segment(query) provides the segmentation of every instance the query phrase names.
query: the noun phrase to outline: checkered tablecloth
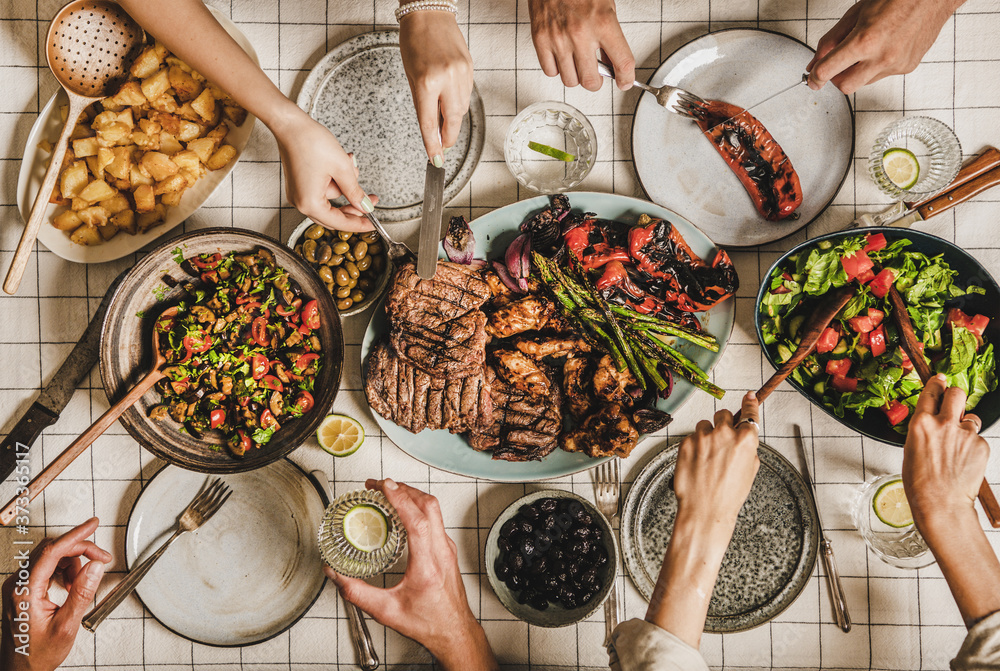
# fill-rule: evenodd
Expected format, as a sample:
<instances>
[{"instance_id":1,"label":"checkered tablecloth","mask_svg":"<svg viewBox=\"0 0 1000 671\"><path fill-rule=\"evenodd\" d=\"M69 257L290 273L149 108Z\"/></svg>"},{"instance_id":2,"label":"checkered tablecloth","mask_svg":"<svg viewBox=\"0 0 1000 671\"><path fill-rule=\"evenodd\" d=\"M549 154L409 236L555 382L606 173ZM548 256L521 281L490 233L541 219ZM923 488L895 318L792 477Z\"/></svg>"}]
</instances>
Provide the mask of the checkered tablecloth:
<instances>
[{"instance_id":1,"label":"checkered tablecloth","mask_svg":"<svg viewBox=\"0 0 1000 671\"><path fill-rule=\"evenodd\" d=\"M797 464L792 423L799 423L816 455L819 502L836 550L855 626L848 636L835 627L825 585L817 572L793 606L768 624L743 633L704 636L701 650L713 668L820 668L946 669L966 632L938 568L907 571L891 568L869 553L850 522L849 501L864 479L900 470L902 451L850 433L785 385L766 403L762 438ZM888 78L853 95L857 126L855 165L835 202L819 220L788 241L731 254L741 277L733 338L712 377L731 392L724 404L702 394L694 396L666 432L647 437L624 464L626 481L633 479L649 455L723 406L732 408L744 390L756 389L769 372L753 333L753 297L763 272L784 250L810 236L841 228L861 212L882 209L887 203L865 175L866 151L880 128L906 114L935 116L955 128L967 155L1000 141L996 120L1000 111L1000 1L968 0L912 75ZM291 455L303 467L324 469L334 479L337 493L356 488L365 478L390 476L430 491L441 500L447 527L455 540L471 605L504 665L527 669L606 668L601 613L574 627L539 629L516 620L499 604L484 575L483 548L489 526L505 506L528 491L553 485L593 496L589 473L543 484L507 485L452 476L416 462L381 435L360 392L360 343L368 315L346 318L347 362L336 410L360 418L371 436L357 456L336 461L309 443ZM580 188L642 197L630 158L630 127L636 92L621 94L606 84L598 94L565 87L539 70L531 42L525 0L460 0L459 22L468 39L487 116L486 145L480 166L449 209L473 217L528 196L504 167L501 141L514 114L536 100L562 100L584 111L596 129L600 149L597 164ZM327 589L308 614L287 633L260 645L225 650L192 643L164 629L133 595L95 635L82 631L66 669L347 669L355 666L345 614L334 589ZM69 263L38 247L17 297L0 297L0 432L8 432L77 341L111 280L139 257L91 266ZM814 45L851 4L848 0L619 0L619 16L638 62L638 79L645 79L675 48L704 33L728 27L759 27L785 33ZM119 580L123 570L125 523L142 486L161 466L116 424L35 501L29 539L59 534L94 514L103 520L95 540L117 557L100 594ZM212 0L250 38L266 71L293 100L311 67L335 45L362 32L393 25L391 0ZM22 229L14 191L25 140L39 110L57 88L40 47L49 21L63 0L0 0L0 267L6 269ZM204 207L171 234L217 225L243 226L284 240L302 218L286 201L275 141L259 123L239 165ZM1000 278L1000 201L994 192L918 227L960 244ZM96 370L32 451L32 470L36 473L109 406ZM428 669L433 661L420 646L373 623L376 648L388 668ZM647 606L625 577L626 616L641 617ZM11 570L14 534L0 529L0 572ZM996 458L987 473L995 484L1000 479ZM10 481L0 487L3 502L13 490ZM1000 428L992 429L991 442L999 444Z\"/></svg>"}]
</instances>

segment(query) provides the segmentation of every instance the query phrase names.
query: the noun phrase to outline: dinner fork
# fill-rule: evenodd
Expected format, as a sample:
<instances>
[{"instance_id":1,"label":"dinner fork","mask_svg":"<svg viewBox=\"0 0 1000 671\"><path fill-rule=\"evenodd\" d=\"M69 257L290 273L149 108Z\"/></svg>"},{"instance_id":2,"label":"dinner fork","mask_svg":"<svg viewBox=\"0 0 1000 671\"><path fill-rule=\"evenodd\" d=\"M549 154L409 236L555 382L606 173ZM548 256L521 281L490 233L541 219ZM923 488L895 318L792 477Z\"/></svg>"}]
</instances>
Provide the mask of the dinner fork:
<instances>
[{"instance_id":1,"label":"dinner fork","mask_svg":"<svg viewBox=\"0 0 1000 671\"><path fill-rule=\"evenodd\" d=\"M595 470L596 479L595 484L595 496L598 510L609 520L613 531L614 521L618 514L620 495L620 482L619 459L614 457L607 461L598 465ZM617 577L617 562L611 571L612 581L612 586L604 605L606 629L605 647L610 643L611 635L621 620L621 609L618 596Z\"/></svg>"},{"instance_id":2,"label":"dinner fork","mask_svg":"<svg viewBox=\"0 0 1000 671\"><path fill-rule=\"evenodd\" d=\"M707 104L705 100L683 89L667 85L655 87L634 80L633 85L653 95L659 105L678 115L693 119L697 119L702 108ZM612 66L605 62L598 60L598 72L603 76L610 79L615 79L615 74Z\"/></svg>"},{"instance_id":3,"label":"dinner fork","mask_svg":"<svg viewBox=\"0 0 1000 671\"><path fill-rule=\"evenodd\" d=\"M397 242L390 236L377 217L373 212L366 212L365 216L370 222L381 236L387 245L387 252L391 262L395 263L403 259L416 256L408 246L402 243Z\"/></svg>"},{"instance_id":4,"label":"dinner fork","mask_svg":"<svg viewBox=\"0 0 1000 671\"><path fill-rule=\"evenodd\" d=\"M219 477L204 486L179 517L174 533L156 552L133 568L117 586L105 597L103 601L84 618L82 625L92 633L107 617L137 586L153 566L162 556L170 545L185 533L198 529L214 515L231 496L231 490Z\"/></svg>"}]
</instances>

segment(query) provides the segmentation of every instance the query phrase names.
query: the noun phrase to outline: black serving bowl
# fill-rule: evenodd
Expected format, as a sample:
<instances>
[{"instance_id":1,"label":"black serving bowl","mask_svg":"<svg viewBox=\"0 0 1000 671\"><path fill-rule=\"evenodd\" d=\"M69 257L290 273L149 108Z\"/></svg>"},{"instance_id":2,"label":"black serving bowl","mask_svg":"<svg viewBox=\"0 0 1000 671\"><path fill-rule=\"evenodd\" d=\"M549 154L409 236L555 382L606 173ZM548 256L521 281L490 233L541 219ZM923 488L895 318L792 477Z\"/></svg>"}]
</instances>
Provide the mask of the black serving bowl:
<instances>
[{"instance_id":1,"label":"black serving bowl","mask_svg":"<svg viewBox=\"0 0 1000 671\"><path fill-rule=\"evenodd\" d=\"M304 295L318 300L321 325L317 332L322 348L322 363L313 387L314 407L302 417L286 421L267 444L250 449L243 457L234 457L227 448L221 431L208 431L200 439L180 430L182 426L170 419L155 421L149 417L149 410L160 402L160 394L153 388L122 414L120 421L131 436L157 456L181 468L208 473L235 473L256 469L278 460L299 446L315 431L333 403L339 388L343 365L344 343L340 317L325 285L307 263L286 246L264 235L235 228L212 228L189 233L163 243L138 262L124 278L113 296L103 325L100 352L100 373L109 399L113 402L120 398L150 370L153 361L152 334L155 319L164 308L176 303L183 291L182 283L199 280L188 275L177 261L203 253L247 252L259 247L271 250L276 260L300 286ZM162 279L168 275L178 284L171 288Z\"/></svg>"},{"instance_id":2,"label":"black serving bowl","mask_svg":"<svg viewBox=\"0 0 1000 671\"><path fill-rule=\"evenodd\" d=\"M975 284L983 287L985 293L960 297L949 302L945 307L958 307L968 314L976 313L988 316L991 321L984 334L988 341L1000 347L1000 287L984 266L964 250L947 240L919 231L889 227L872 227L831 233L808 240L787 252L770 267L764 277L757 297L754 320L758 339L770 364L776 369L781 365L776 361L777 347L765 345L761 330L762 322L761 303L773 272L791 256L822 241L829 241L835 245L843 238L865 233L883 233L888 243L904 238L912 241L908 249L932 256L940 255L951 268L957 271L956 284L962 288ZM787 382L830 416L854 431L883 442L899 446L904 444L906 436L893 430L883 414L870 408L862 419L848 409L843 417L838 417L810 392L789 377ZM984 431L1000 419L1000 388L984 395L973 412L981 418Z\"/></svg>"}]
</instances>

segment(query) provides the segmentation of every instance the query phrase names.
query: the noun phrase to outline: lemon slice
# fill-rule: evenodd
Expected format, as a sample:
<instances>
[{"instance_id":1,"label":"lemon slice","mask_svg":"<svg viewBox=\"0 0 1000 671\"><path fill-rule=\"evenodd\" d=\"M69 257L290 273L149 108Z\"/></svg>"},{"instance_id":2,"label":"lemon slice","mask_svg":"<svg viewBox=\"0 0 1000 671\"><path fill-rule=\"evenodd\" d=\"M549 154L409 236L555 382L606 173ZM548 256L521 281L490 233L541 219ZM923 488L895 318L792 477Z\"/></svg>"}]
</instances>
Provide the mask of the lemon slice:
<instances>
[{"instance_id":1,"label":"lemon slice","mask_svg":"<svg viewBox=\"0 0 1000 671\"><path fill-rule=\"evenodd\" d=\"M388 537L388 522L385 516L379 509L369 505L359 504L350 509L343 518L343 527L345 538L354 548L364 552L370 552L380 549L386 544Z\"/></svg>"},{"instance_id":2,"label":"lemon slice","mask_svg":"<svg viewBox=\"0 0 1000 671\"><path fill-rule=\"evenodd\" d=\"M903 528L913 524L912 514L905 494L902 479L896 479L882 485L873 497L873 510L880 521L894 528Z\"/></svg>"},{"instance_id":3,"label":"lemon slice","mask_svg":"<svg viewBox=\"0 0 1000 671\"><path fill-rule=\"evenodd\" d=\"M317 430L317 438L320 446L326 451L336 457L342 457L350 455L357 451L364 441L365 436L363 427L358 421L344 415L332 414L324 419Z\"/></svg>"},{"instance_id":4,"label":"lemon slice","mask_svg":"<svg viewBox=\"0 0 1000 671\"><path fill-rule=\"evenodd\" d=\"M920 173L918 160L912 152L903 148L892 148L885 151L882 158L883 162L883 168L887 177L897 186L901 189L910 189L917 183Z\"/></svg>"},{"instance_id":5,"label":"lemon slice","mask_svg":"<svg viewBox=\"0 0 1000 671\"><path fill-rule=\"evenodd\" d=\"M577 159L574 155L547 145L532 141L528 141L528 148L534 151L551 157L566 162L572 162Z\"/></svg>"}]
</instances>

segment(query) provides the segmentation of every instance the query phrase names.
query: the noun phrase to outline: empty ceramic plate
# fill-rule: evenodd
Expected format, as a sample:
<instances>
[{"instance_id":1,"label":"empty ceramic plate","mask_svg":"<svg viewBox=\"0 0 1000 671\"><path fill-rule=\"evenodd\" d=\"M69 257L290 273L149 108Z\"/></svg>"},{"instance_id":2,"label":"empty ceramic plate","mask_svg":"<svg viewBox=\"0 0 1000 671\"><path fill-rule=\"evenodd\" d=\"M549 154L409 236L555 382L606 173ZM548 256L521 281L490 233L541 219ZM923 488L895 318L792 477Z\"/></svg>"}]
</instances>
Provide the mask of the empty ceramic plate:
<instances>
[{"instance_id":1,"label":"empty ceramic plate","mask_svg":"<svg viewBox=\"0 0 1000 671\"><path fill-rule=\"evenodd\" d=\"M812 574L818 551L819 524L808 486L792 465L772 448L761 443L758 450L761 466L748 498L739 514L732 540L725 555L709 606L705 630L712 632L741 631L758 626L774 618L795 600ZM671 536L677 509L677 501L672 484L678 449L675 443L660 452L645 466L628 492L622 514L621 538L624 563L638 590L649 601Z\"/></svg>"},{"instance_id":2,"label":"empty ceramic plate","mask_svg":"<svg viewBox=\"0 0 1000 671\"><path fill-rule=\"evenodd\" d=\"M324 496L300 468L285 458L257 470L223 477L234 492L226 504L199 529L181 536L158 561L137 588L137 594L154 617L177 634L194 641L215 646L244 646L270 639L292 626L317 599L326 583L317 543L317 530L325 508ZM129 519L126 538L126 558L129 566L155 550L172 534L179 516L209 477L214 477L167 465L151 478L137 500Z\"/></svg>"},{"instance_id":3,"label":"empty ceramic plate","mask_svg":"<svg viewBox=\"0 0 1000 671\"><path fill-rule=\"evenodd\" d=\"M831 84L816 92L801 84L749 111L764 125L786 153L799 176L804 200L793 216L774 223L761 217L739 180L693 120L666 111L648 94L642 94L637 105L632 131L633 158L640 182L649 199L688 218L717 244L724 246L747 246L764 244L788 236L812 221L828 207L840 189L849 171L854 144L854 119L848 98ZM814 52L810 47L786 35L753 29L732 29L712 33L696 39L677 50L652 75L649 84L678 86L706 99L716 99L746 108L799 81Z\"/></svg>"},{"instance_id":4,"label":"empty ceramic plate","mask_svg":"<svg viewBox=\"0 0 1000 671\"><path fill-rule=\"evenodd\" d=\"M335 47L310 72L297 99L298 105L331 130L346 151L355 153L362 187L381 198L375 210L382 221L395 222L415 219L421 216L427 158L399 48L399 31L383 30L357 36ZM445 179L444 202L450 202L467 183L480 159L485 137L485 114L481 98L474 87L469 112L465 117L456 143L444 156Z\"/></svg>"}]
</instances>

